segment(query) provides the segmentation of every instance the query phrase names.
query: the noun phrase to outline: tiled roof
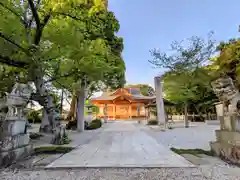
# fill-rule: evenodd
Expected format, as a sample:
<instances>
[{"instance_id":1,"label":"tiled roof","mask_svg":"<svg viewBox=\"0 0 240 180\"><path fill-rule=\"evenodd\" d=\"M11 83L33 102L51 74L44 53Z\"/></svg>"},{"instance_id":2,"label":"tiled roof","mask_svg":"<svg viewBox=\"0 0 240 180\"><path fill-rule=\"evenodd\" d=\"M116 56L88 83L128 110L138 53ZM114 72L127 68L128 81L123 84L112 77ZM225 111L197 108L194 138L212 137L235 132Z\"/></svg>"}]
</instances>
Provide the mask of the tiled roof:
<instances>
[{"instance_id":1,"label":"tiled roof","mask_svg":"<svg viewBox=\"0 0 240 180\"><path fill-rule=\"evenodd\" d=\"M149 97L151 96L143 96L140 91L140 89L136 88L124 88L131 94L130 98L134 99L143 100L151 100L156 98L153 96ZM119 96L117 95L110 95L114 93L115 92L102 92L104 93L100 96L95 98L90 99L93 100L113 100Z\"/></svg>"}]
</instances>

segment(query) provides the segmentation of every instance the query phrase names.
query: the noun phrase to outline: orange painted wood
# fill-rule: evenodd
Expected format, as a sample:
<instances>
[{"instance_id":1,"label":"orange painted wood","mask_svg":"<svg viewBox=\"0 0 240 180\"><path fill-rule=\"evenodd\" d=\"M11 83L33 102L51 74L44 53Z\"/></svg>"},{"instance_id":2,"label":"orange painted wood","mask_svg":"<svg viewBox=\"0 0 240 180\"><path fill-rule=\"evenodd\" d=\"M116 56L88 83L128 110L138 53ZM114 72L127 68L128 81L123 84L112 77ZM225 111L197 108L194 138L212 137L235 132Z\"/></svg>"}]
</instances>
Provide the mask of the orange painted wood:
<instances>
[{"instance_id":1,"label":"orange painted wood","mask_svg":"<svg viewBox=\"0 0 240 180\"><path fill-rule=\"evenodd\" d=\"M103 118L104 116L104 105L107 104L107 114L110 120L111 119L119 119L128 120L126 119L145 117L145 104L149 103L149 100L138 100L131 98L131 96L126 89L122 88L120 88L111 95L116 96L113 100L92 100L92 103L97 106L99 107L99 112L97 116L98 117ZM140 116L138 117L138 113L137 108L140 103Z\"/></svg>"}]
</instances>

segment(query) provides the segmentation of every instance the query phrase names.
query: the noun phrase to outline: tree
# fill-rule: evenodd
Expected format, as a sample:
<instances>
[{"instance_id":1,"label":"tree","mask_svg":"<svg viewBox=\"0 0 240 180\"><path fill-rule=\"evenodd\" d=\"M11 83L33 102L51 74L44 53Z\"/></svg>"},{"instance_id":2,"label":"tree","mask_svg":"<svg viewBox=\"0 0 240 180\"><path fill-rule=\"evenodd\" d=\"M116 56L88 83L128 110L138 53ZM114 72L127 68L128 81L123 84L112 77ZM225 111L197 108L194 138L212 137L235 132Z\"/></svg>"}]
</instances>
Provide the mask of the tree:
<instances>
[{"instance_id":1,"label":"tree","mask_svg":"<svg viewBox=\"0 0 240 180\"><path fill-rule=\"evenodd\" d=\"M195 70L195 72L191 74L183 73L179 75L175 75L174 73L170 73L165 76L164 81L164 92L167 96L165 98L176 103L182 109L184 105L184 102L188 101L188 111L190 111L198 114L205 113L205 114L210 111L213 111L213 105L217 100L217 98L213 91L211 87L212 76L211 75L211 70L210 70L205 67ZM196 76L191 76L194 75Z\"/></svg>"},{"instance_id":2,"label":"tree","mask_svg":"<svg viewBox=\"0 0 240 180\"><path fill-rule=\"evenodd\" d=\"M109 51L109 47L104 40L105 35L103 27L108 23L107 25L110 26L110 17L113 17L113 14L106 13L106 9L105 4L101 1L86 1L80 0L76 1L52 0L53 1L42 0L36 2L32 0L16 1L4 0L0 4L0 12L2 17L0 21L1 30L0 31L0 37L3 41L0 42L0 63L11 66L17 67L23 69L29 80L34 82L37 91L34 97L43 107L43 122L48 125L51 125L50 129L54 127L53 113L51 110L53 106L52 99L46 87L46 83L60 79L72 76L73 82L82 85L86 78L86 71L95 71L98 65L105 72L100 74L97 70L93 77L106 75L112 73L116 70L108 71L110 66L105 69L104 63L107 60L103 58L112 55ZM120 58L114 58L119 60L118 62L123 63ZM119 38L115 38L114 41L119 41ZM88 77L88 80L92 80L92 77ZM102 22L101 26L98 22ZM112 27L116 29L120 27ZM98 61L93 62L93 59Z\"/></svg>"},{"instance_id":3,"label":"tree","mask_svg":"<svg viewBox=\"0 0 240 180\"><path fill-rule=\"evenodd\" d=\"M78 59L77 62L71 61L65 61L60 68L62 73L65 74L65 72L74 71L73 75L66 78L60 80L60 84L70 88L70 90L72 93L72 99L70 111L66 119L75 119L77 116L78 124L78 130L83 131L84 125L84 106L85 100L91 96L93 92L99 91L107 87L115 89L124 85L125 83L125 65L121 55L123 48L123 43L122 38L117 37L115 34L119 29L119 24L112 12L99 11L97 15L100 17L93 16L96 27L101 27L102 31L99 38L94 41L86 41L86 47L82 46L77 49L82 48L82 52L83 56ZM91 35L99 36L98 29L93 28L91 29L94 33ZM97 35L93 34L97 32Z\"/></svg>"},{"instance_id":4,"label":"tree","mask_svg":"<svg viewBox=\"0 0 240 180\"><path fill-rule=\"evenodd\" d=\"M155 49L151 51L153 59L149 62L159 68L164 68L168 70L165 74L165 82L164 86L166 93L170 95L176 101L184 103L185 107L185 126L188 127L188 119L187 115L189 103L191 100L196 98L195 93L200 86L205 86L202 80L204 76L208 76L208 74L202 69L209 60L215 50L214 42L211 38L211 34L210 33L206 43L204 39L195 36L188 39L188 45L186 48L183 44L183 42L179 43L180 42L173 42L171 46L171 55L167 55L167 54Z\"/></svg>"},{"instance_id":5,"label":"tree","mask_svg":"<svg viewBox=\"0 0 240 180\"><path fill-rule=\"evenodd\" d=\"M153 89L150 85L144 84L131 84L124 86L127 88L139 88L141 92L141 94L145 96L149 96L149 89L152 89L153 92L154 90Z\"/></svg>"},{"instance_id":6,"label":"tree","mask_svg":"<svg viewBox=\"0 0 240 180\"><path fill-rule=\"evenodd\" d=\"M227 42L222 42L218 45L217 49L220 53L216 58L213 64L214 65L218 67L217 72L218 72L217 77L222 76L228 76L232 78L237 88L240 90L240 49L239 51L240 45L240 39L231 39Z\"/></svg>"},{"instance_id":7,"label":"tree","mask_svg":"<svg viewBox=\"0 0 240 180\"><path fill-rule=\"evenodd\" d=\"M27 79L24 73L21 69L14 67L10 67L5 65L1 65L0 63L0 98L6 92L10 92L16 81L17 79L17 81L22 83L26 83Z\"/></svg>"}]
</instances>

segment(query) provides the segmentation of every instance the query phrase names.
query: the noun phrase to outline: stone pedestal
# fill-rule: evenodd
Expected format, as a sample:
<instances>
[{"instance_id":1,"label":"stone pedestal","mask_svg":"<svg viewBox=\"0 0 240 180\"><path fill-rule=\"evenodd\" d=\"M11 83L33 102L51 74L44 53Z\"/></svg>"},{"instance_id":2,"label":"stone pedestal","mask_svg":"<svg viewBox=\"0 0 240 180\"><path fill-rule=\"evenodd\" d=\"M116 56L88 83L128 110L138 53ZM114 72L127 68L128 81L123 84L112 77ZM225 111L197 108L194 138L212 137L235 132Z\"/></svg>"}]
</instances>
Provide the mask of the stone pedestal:
<instances>
[{"instance_id":1,"label":"stone pedestal","mask_svg":"<svg viewBox=\"0 0 240 180\"><path fill-rule=\"evenodd\" d=\"M217 141L213 142L210 142L210 146L212 151L218 156L232 163L240 165L240 133L238 132L229 131L225 130L216 130L216 133Z\"/></svg>"},{"instance_id":2,"label":"stone pedestal","mask_svg":"<svg viewBox=\"0 0 240 180\"><path fill-rule=\"evenodd\" d=\"M27 111L25 107L31 94L28 85L22 84L17 84L13 88L12 92L9 95L8 93L6 98L1 99L0 104L0 167L4 167L9 165L16 161L17 161L27 156L31 153L32 147L29 143L30 139L28 134L26 134L26 122L27 118L26 117Z\"/></svg>"},{"instance_id":3,"label":"stone pedestal","mask_svg":"<svg viewBox=\"0 0 240 180\"><path fill-rule=\"evenodd\" d=\"M212 151L218 156L232 163L240 165L240 130L238 126L238 117L234 116L224 116L220 119L221 125L221 129L215 131L216 137L216 141L214 142L210 142L210 146Z\"/></svg>"},{"instance_id":4,"label":"stone pedestal","mask_svg":"<svg viewBox=\"0 0 240 180\"><path fill-rule=\"evenodd\" d=\"M2 130L0 134L0 167L2 167L6 166L27 156L31 153L32 149L32 148L29 144L30 139L28 134L25 134L25 129L26 121L24 120L4 120L6 121L1 121L1 128Z\"/></svg>"}]
</instances>

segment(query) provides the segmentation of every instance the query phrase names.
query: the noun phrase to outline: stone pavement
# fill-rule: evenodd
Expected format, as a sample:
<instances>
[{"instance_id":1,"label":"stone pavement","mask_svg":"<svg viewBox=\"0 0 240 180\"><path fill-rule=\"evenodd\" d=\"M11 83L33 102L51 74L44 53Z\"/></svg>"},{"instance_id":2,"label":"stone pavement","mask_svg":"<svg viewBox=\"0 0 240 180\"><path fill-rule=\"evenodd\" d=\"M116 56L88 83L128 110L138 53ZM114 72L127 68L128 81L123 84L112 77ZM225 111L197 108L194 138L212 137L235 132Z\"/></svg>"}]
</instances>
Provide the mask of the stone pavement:
<instances>
[{"instance_id":1,"label":"stone pavement","mask_svg":"<svg viewBox=\"0 0 240 180\"><path fill-rule=\"evenodd\" d=\"M219 125L209 125L205 123L199 122L191 122L189 128L184 128L184 122L177 122L173 125L173 129L162 132L159 127L147 128L146 127L144 131L149 135L155 139L158 143L170 148L173 147L178 148L189 149L193 149L197 148L201 149L210 150L209 142L212 141L216 141L215 130L219 129Z\"/></svg>"},{"instance_id":2,"label":"stone pavement","mask_svg":"<svg viewBox=\"0 0 240 180\"><path fill-rule=\"evenodd\" d=\"M184 158L180 155L176 154L163 145L159 143L152 137L145 133L142 129L135 125L136 122L132 121L129 122L125 121L119 122L113 122L106 124L103 130L89 143L81 146L71 152L64 155L50 164L45 167L48 168L63 168L86 167L95 167L93 168L102 167L194 167L194 165L189 162Z\"/></svg>"}]
</instances>

